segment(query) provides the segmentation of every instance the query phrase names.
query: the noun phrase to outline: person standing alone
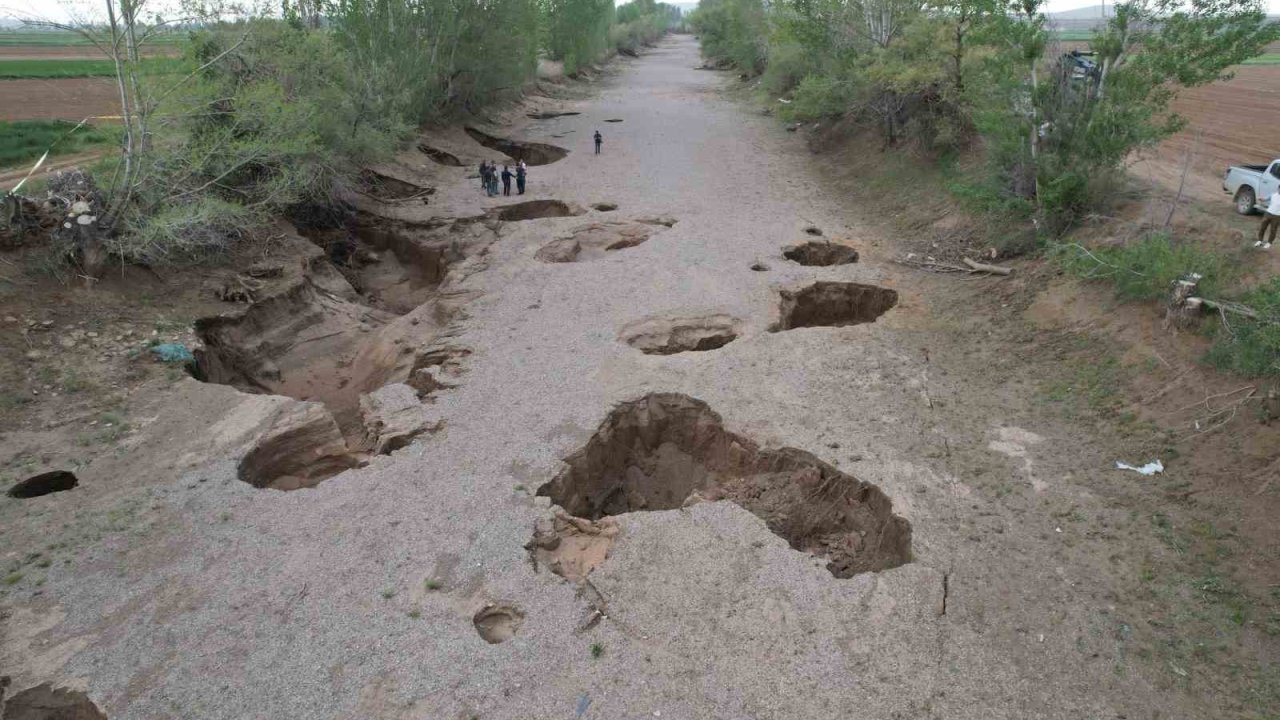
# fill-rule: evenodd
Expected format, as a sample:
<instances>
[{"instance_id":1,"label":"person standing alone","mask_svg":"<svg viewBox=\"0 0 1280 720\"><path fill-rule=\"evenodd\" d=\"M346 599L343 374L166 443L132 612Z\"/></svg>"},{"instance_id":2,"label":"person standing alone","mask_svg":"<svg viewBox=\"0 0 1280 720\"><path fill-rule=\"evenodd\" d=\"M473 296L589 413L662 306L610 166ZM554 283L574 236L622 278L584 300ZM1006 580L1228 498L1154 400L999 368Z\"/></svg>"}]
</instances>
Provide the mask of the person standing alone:
<instances>
[{"instance_id":1,"label":"person standing alone","mask_svg":"<svg viewBox=\"0 0 1280 720\"><path fill-rule=\"evenodd\" d=\"M601 133L597 130L594 134L595 155L601 154L602 138Z\"/></svg>"},{"instance_id":2,"label":"person standing alone","mask_svg":"<svg viewBox=\"0 0 1280 720\"><path fill-rule=\"evenodd\" d=\"M1265 249L1270 249L1280 227L1280 186L1271 196L1258 231L1257 240L1253 246ZM1269 229L1269 237L1264 237Z\"/></svg>"},{"instance_id":3,"label":"person standing alone","mask_svg":"<svg viewBox=\"0 0 1280 720\"><path fill-rule=\"evenodd\" d=\"M511 196L511 185L513 174L508 166L504 164L501 176L503 187L503 196Z\"/></svg>"}]
</instances>

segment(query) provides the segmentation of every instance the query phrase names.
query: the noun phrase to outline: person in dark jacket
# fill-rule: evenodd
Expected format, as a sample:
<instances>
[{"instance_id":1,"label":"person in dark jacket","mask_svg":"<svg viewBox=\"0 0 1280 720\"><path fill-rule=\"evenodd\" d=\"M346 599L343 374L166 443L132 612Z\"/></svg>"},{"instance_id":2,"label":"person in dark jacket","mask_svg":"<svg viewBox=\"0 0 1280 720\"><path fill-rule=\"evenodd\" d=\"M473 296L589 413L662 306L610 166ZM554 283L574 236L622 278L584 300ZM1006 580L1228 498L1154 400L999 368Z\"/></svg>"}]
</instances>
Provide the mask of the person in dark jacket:
<instances>
[{"instance_id":1,"label":"person in dark jacket","mask_svg":"<svg viewBox=\"0 0 1280 720\"><path fill-rule=\"evenodd\" d=\"M487 193L489 189L489 169L487 161L481 161L479 168L479 172L483 190Z\"/></svg>"},{"instance_id":2,"label":"person in dark jacket","mask_svg":"<svg viewBox=\"0 0 1280 720\"><path fill-rule=\"evenodd\" d=\"M519 161L516 172L516 178L518 194L522 195L525 193L527 169L524 159Z\"/></svg>"},{"instance_id":3,"label":"person in dark jacket","mask_svg":"<svg viewBox=\"0 0 1280 720\"><path fill-rule=\"evenodd\" d=\"M499 192L498 188L499 174L496 163L491 161L489 165L489 179L488 194L491 196L497 196Z\"/></svg>"},{"instance_id":4,"label":"person in dark jacket","mask_svg":"<svg viewBox=\"0 0 1280 720\"><path fill-rule=\"evenodd\" d=\"M601 133L597 130L594 135L595 154L601 154L602 138Z\"/></svg>"},{"instance_id":5,"label":"person in dark jacket","mask_svg":"<svg viewBox=\"0 0 1280 720\"><path fill-rule=\"evenodd\" d=\"M511 196L511 185L513 174L508 166L504 164L501 176L503 187L503 196Z\"/></svg>"}]
</instances>

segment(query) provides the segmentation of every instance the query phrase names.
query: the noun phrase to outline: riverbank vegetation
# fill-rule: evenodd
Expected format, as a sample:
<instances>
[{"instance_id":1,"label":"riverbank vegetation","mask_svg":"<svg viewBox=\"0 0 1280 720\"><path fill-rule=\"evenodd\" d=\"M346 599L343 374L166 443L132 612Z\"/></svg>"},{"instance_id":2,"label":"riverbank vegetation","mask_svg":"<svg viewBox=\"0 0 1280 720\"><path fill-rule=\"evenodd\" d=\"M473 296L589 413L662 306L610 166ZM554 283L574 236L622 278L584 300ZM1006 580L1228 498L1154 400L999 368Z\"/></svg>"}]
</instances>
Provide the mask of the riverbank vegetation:
<instances>
[{"instance_id":1,"label":"riverbank vegetation","mask_svg":"<svg viewBox=\"0 0 1280 720\"><path fill-rule=\"evenodd\" d=\"M1084 47L1068 47L1055 41L1044 12L1044 0L821 0L703 0L689 18L709 60L755 76L762 96L788 121L844 122L875 133L885 151L904 150L954 169L958 155L966 158L963 171L939 180L961 206L1002 219L1000 235L991 241L1009 255L1051 245L1070 268L1079 270L1102 256L1073 257L1064 237L1087 218L1107 213L1127 193L1126 162L1139 149L1152 147L1185 126L1169 105L1179 90L1224 79L1231 68L1255 57L1280 35L1280 26L1267 20L1264 6L1255 0L1133 0L1116 4L1114 13ZM1222 259L1201 263L1207 253L1185 251L1180 237L1163 231L1137 240L1143 252L1109 251L1167 259L1158 276L1225 271L1232 264ZM1271 331L1250 336L1269 339L1270 364L1245 363L1252 372L1280 373L1280 345ZM1103 274L1128 280L1133 274ZM1280 324L1280 317L1258 321Z\"/></svg>"},{"instance_id":2,"label":"riverbank vegetation","mask_svg":"<svg viewBox=\"0 0 1280 720\"><path fill-rule=\"evenodd\" d=\"M127 262L180 263L207 260L250 236L271 216L295 213L299 207L329 206L362 165L391 156L421 125L471 115L515 97L535 79L539 58L562 62L570 75L621 50L629 52L657 38L681 18L679 9L649 0L639 0L616 9L610 0L446 0L285 2L281 16L196 22L178 45L183 58L167 61L161 73L145 50L151 32L137 4L106 2L113 11L106 23L61 29L105 50L122 98L121 148L94 171L90 187L54 188L54 204L88 203L85 218L68 232L55 232L55 251L78 263L82 274L95 276L108 256ZM19 205L10 198L5 219L12 224ZM172 49L173 33L157 34ZM175 63L187 70L173 73Z\"/></svg>"}]
</instances>

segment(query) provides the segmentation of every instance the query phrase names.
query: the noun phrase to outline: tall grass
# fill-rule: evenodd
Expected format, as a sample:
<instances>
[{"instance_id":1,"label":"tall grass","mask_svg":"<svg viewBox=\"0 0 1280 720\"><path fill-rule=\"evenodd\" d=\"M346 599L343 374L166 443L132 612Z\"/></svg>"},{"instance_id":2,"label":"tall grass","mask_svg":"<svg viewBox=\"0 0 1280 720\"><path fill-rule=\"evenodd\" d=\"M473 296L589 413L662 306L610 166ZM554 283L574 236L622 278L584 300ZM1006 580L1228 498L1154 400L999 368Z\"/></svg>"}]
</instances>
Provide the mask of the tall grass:
<instances>
[{"instance_id":1,"label":"tall grass","mask_svg":"<svg viewBox=\"0 0 1280 720\"><path fill-rule=\"evenodd\" d=\"M76 124L58 120L31 120L10 122L0 121L0 167L7 168L34 161L47 150L53 149L52 154L68 154L80 152L119 141L119 132L111 127L98 127L86 125L71 133Z\"/></svg>"}]
</instances>

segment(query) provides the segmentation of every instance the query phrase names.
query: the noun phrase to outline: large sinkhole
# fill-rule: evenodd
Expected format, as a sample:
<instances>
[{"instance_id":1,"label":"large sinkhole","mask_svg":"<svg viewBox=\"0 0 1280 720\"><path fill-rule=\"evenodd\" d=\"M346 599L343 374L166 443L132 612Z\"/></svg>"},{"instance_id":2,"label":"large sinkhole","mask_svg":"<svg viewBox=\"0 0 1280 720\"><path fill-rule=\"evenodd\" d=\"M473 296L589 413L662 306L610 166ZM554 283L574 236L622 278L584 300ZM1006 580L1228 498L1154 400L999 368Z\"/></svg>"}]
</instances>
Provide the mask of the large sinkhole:
<instances>
[{"instance_id":1,"label":"large sinkhole","mask_svg":"<svg viewBox=\"0 0 1280 720\"><path fill-rule=\"evenodd\" d=\"M891 500L877 487L841 472L809 453L794 448L764 449L749 439L726 430L720 417L703 402L683 394L653 394L616 406L584 447L565 459L566 468L538 491L573 515L594 520L627 512L677 509L696 499L732 501L761 518L769 529L799 550L827 560L827 569L837 578L896 567L911 560L911 528L909 522L893 513Z\"/></svg>"},{"instance_id":2,"label":"large sinkhole","mask_svg":"<svg viewBox=\"0 0 1280 720\"><path fill-rule=\"evenodd\" d=\"M546 165L559 161L568 155L568 150L550 144L506 139L490 135L473 127L464 127L465 132L477 142L484 146L498 151L517 161L522 160L529 165Z\"/></svg>"},{"instance_id":3,"label":"large sinkhole","mask_svg":"<svg viewBox=\"0 0 1280 720\"><path fill-rule=\"evenodd\" d=\"M361 462L367 455L393 451L434 426L421 400L444 383L427 384L436 376L417 363L449 325L454 313L452 302L438 292L451 262L461 262L494 241L495 234L482 224L458 222L438 226L416 225L368 217L338 218L322 227L312 226L305 233L324 253L315 252L301 237L289 235L284 239L311 251L302 264L282 263L276 274L256 287L249 306L197 320L194 329L203 346L196 348L193 375L201 381L230 385L246 392L287 396L304 402L286 408L240 464L240 479L257 487L292 489L310 486Z\"/></svg>"},{"instance_id":4,"label":"large sinkhole","mask_svg":"<svg viewBox=\"0 0 1280 720\"><path fill-rule=\"evenodd\" d=\"M860 283L819 281L798 290L780 290L779 320L769 329L774 332L798 328L828 326L835 327L875 322L879 317L897 304L899 295L894 290Z\"/></svg>"}]
</instances>

